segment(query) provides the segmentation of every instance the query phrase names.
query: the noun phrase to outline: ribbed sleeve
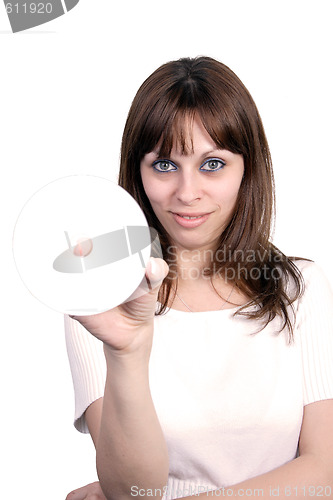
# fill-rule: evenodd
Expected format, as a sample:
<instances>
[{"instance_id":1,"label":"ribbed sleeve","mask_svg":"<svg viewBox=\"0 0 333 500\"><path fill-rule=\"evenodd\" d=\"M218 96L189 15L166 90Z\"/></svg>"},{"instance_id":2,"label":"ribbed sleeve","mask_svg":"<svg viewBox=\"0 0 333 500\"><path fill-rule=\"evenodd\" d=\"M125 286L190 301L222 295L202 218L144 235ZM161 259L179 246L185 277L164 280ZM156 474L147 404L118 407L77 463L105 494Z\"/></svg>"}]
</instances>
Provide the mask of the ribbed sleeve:
<instances>
[{"instance_id":1,"label":"ribbed sleeve","mask_svg":"<svg viewBox=\"0 0 333 500\"><path fill-rule=\"evenodd\" d=\"M73 381L75 397L75 402L74 425L80 432L85 433L89 432L84 416L84 412L91 403L104 395L104 391L106 374L106 365L102 342L94 337L80 324L66 315L65 318L65 333L67 350Z\"/></svg>"},{"instance_id":2,"label":"ribbed sleeve","mask_svg":"<svg viewBox=\"0 0 333 500\"><path fill-rule=\"evenodd\" d=\"M304 405L320 400L333 398L333 294L329 282L319 266L312 263L303 270L303 275L305 282L305 292L303 296L300 300L297 315L297 332L301 347L303 370L303 389Z\"/></svg>"}]
</instances>

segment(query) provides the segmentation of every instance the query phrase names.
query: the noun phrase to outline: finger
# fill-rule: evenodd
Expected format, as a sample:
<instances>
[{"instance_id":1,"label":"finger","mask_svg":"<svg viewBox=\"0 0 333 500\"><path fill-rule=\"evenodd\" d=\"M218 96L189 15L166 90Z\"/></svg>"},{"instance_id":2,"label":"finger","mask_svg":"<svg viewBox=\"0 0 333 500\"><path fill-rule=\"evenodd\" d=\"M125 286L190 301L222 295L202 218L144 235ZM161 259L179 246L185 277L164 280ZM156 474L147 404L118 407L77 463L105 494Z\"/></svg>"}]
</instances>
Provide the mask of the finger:
<instances>
[{"instance_id":1,"label":"finger","mask_svg":"<svg viewBox=\"0 0 333 500\"><path fill-rule=\"evenodd\" d=\"M72 491L67 495L66 500L106 500L106 499L101 489L100 484L97 480L96 482L90 483L85 486Z\"/></svg>"},{"instance_id":2,"label":"finger","mask_svg":"<svg viewBox=\"0 0 333 500\"><path fill-rule=\"evenodd\" d=\"M75 490L74 490L67 495L66 500L83 500L86 498L88 491L87 484L87 486L82 487Z\"/></svg>"},{"instance_id":3,"label":"finger","mask_svg":"<svg viewBox=\"0 0 333 500\"><path fill-rule=\"evenodd\" d=\"M88 318L92 318L90 317L96 316L104 313L99 313L95 314L87 315L83 316L73 315L68 315L71 319L75 320L81 323L85 321Z\"/></svg>"}]
</instances>

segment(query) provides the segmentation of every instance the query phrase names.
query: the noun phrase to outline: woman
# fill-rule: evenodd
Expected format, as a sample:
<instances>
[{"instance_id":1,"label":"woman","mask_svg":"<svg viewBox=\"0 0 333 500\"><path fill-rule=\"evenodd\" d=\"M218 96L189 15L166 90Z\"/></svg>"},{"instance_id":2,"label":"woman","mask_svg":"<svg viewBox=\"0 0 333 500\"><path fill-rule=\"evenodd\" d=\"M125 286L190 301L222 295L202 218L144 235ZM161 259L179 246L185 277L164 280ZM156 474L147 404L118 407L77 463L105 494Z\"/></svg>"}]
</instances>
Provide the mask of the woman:
<instances>
[{"instance_id":1,"label":"woman","mask_svg":"<svg viewBox=\"0 0 333 500\"><path fill-rule=\"evenodd\" d=\"M123 500L135 496L166 499L203 496L289 497L331 496L333 492L333 355L332 294L327 281L317 266L311 261L287 258L270 241L274 201L274 184L269 150L260 117L250 94L231 69L210 58L200 57L167 63L155 71L141 86L132 104L123 136L119 183L139 202L150 225L159 232L164 259L150 259L145 275L153 290L106 313L88 317L66 318L66 333L77 401L76 427L83 432L89 429L97 449L97 468L103 493L98 482L68 494L71 499L88 498L96 493L99 498Z\"/></svg>"}]
</instances>

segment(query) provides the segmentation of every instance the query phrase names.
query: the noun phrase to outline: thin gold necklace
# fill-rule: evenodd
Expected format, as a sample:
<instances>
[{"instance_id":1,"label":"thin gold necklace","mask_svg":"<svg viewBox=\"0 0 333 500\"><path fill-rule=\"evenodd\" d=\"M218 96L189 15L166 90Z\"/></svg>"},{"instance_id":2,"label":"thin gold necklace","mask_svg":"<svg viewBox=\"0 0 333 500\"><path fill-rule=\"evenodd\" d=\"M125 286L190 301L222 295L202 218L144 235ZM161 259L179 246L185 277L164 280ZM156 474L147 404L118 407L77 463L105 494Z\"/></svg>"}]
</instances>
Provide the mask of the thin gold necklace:
<instances>
[{"instance_id":1,"label":"thin gold necklace","mask_svg":"<svg viewBox=\"0 0 333 500\"><path fill-rule=\"evenodd\" d=\"M231 290L226 300L225 298L224 301L222 305L218 310L222 310L228 302L233 292L234 288L235 285L234 285ZM175 289L175 293L178 298L185 306L190 312L194 312L186 303L179 295Z\"/></svg>"}]
</instances>

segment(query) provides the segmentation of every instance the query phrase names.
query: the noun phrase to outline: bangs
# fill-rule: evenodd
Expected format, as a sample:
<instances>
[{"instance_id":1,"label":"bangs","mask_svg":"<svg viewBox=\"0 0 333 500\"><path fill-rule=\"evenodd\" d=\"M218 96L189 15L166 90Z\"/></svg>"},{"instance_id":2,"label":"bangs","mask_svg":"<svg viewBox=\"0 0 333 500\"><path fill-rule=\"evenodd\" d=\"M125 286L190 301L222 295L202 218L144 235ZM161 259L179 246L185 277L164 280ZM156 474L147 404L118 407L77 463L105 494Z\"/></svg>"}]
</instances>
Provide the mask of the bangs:
<instances>
[{"instance_id":1,"label":"bangs","mask_svg":"<svg viewBox=\"0 0 333 500\"><path fill-rule=\"evenodd\" d=\"M160 157L165 156L170 156L172 149L175 149L183 155L188 155L193 153L193 138L192 136L193 124L196 114L195 110L180 110L176 115L173 121L169 123L164 129L161 137L155 148Z\"/></svg>"},{"instance_id":2,"label":"bangs","mask_svg":"<svg viewBox=\"0 0 333 500\"><path fill-rule=\"evenodd\" d=\"M150 131L150 140L145 140L146 147L150 142L150 148L143 153L145 154L154 150L160 157L169 157L174 148L183 155L188 155L193 154L193 123L196 117L200 120L209 135L216 145L217 149L225 149L237 154L245 155L247 148L244 148L245 139L238 120L233 119L234 114L225 108L222 114L220 109L218 113L206 106L193 108L177 110L175 114L171 114L164 123L161 117L156 124Z\"/></svg>"}]
</instances>

